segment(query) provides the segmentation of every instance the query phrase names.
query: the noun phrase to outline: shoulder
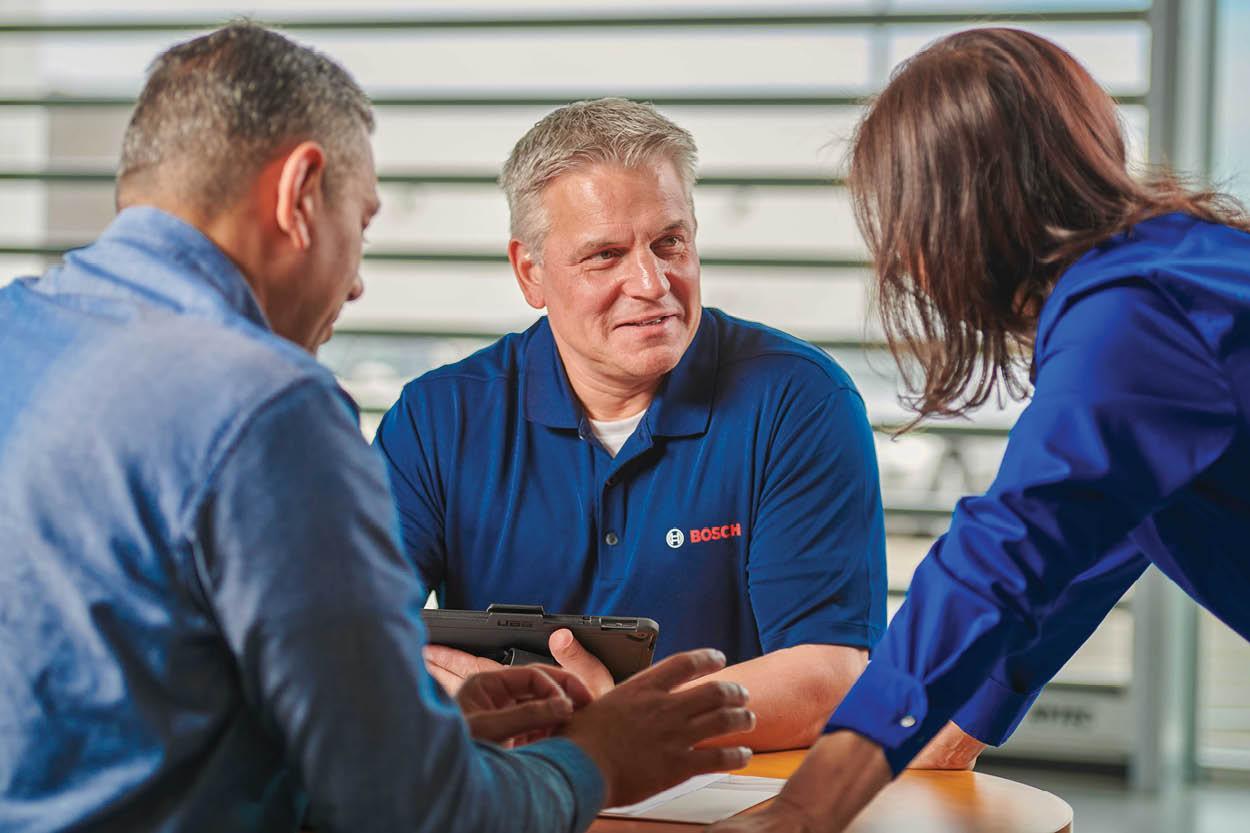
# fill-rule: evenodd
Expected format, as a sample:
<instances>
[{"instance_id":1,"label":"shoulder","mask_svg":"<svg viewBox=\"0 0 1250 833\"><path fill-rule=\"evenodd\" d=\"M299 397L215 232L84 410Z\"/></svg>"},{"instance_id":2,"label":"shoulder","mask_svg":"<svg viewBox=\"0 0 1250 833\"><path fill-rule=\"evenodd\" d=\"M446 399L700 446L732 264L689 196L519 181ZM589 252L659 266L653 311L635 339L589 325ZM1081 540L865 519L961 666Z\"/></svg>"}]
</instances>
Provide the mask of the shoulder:
<instances>
[{"instance_id":1,"label":"shoulder","mask_svg":"<svg viewBox=\"0 0 1250 833\"><path fill-rule=\"evenodd\" d=\"M476 396L493 388L505 390L514 384L524 365L523 361L537 324L523 332L507 334L498 340L463 359L431 370L413 379L404 386L400 401L418 401L432 396L441 397L460 391L472 390Z\"/></svg>"},{"instance_id":2,"label":"shoulder","mask_svg":"<svg viewBox=\"0 0 1250 833\"><path fill-rule=\"evenodd\" d=\"M1153 308L1183 320L1215 308L1227 313L1237 308L1250 309L1250 301L1243 289L1250 280L1250 235L1237 229L1206 222L1184 214L1174 213L1149 219L1127 231L1116 234L1091 249L1060 277L1039 318L1037 341L1040 348L1062 319L1066 324L1074 312L1079 319L1115 316L1117 304L1122 318L1137 308Z\"/></svg>"},{"instance_id":3,"label":"shoulder","mask_svg":"<svg viewBox=\"0 0 1250 833\"><path fill-rule=\"evenodd\" d=\"M359 436L359 414L356 404L338 383L332 372L300 347L268 331L252 326L224 326L207 321L184 319L147 331L147 348L159 356L159 365L153 366L153 375L160 374L160 380L144 398L143 408L155 418L164 412L170 424L180 424L179 441L199 449L198 457L211 468L246 434L255 434L254 426L264 426L279 417L285 426L302 425L346 435Z\"/></svg>"},{"instance_id":4,"label":"shoulder","mask_svg":"<svg viewBox=\"0 0 1250 833\"><path fill-rule=\"evenodd\" d=\"M712 317L716 326L718 341L718 377L722 385L739 386L745 385L760 390L800 387L816 395L828 395L843 391L859 396L850 375L824 350L808 342L769 326L731 316L717 309L707 308L703 313Z\"/></svg>"},{"instance_id":5,"label":"shoulder","mask_svg":"<svg viewBox=\"0 0 1250 833\"><path fill-rule=\"evenodd\" d=\"M160 364L177 370L167 376L166 385L180 388L169 392L187 400L201 400L200 407L231 413L245 413L279 396L282 391L299 387L320 387L338 393L340 389L331 371L303 349L273 333L251 325L224 326L216 322L179 317L145 333L144 337L159 356Z\"/></svg>"}]
</instances>

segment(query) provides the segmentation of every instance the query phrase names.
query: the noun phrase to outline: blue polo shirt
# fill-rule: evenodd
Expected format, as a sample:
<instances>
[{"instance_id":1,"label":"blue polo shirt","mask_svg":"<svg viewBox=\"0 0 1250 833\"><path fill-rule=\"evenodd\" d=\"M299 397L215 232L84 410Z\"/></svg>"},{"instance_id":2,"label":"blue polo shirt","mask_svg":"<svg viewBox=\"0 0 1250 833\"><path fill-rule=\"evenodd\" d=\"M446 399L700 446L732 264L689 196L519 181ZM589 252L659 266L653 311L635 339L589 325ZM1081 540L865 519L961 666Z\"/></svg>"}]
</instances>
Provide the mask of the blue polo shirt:
<instances>
[{"instance_id":1,"label":"blue polo shirt","mask_svg":"<svg viewBox=\"0 0 1250 833\"><path fill-rule=\"evenodd\" d=\"M646 415L615 458L599 445L570 387L547 320L410 383L382 421L375 440L389 467L408 557L445 608L480 609L492 603L542 604L551 612L651 617L661 624L657 656L706 645L721 649L733 663L796 644L815 643L871 647L884 629L886 592L883 520L873 438L861 398L846 373L823 351L778 331L705 308L697 334L676 368L664 379Z\"/></svg>"},{"instance_id":2,"label":"blue polo shirt","mask_svg":"<svg viewBox=\"0 0 1250 833\"><path fill-rule=\"evenodd\" d=\"M1240 635L1250 638L1250 351L1250 234L1171 213L1148 220L1095 246L1062 275L1042 311L1037 329L1033 399L1013 428L999 473L985 495L960 500L949 528L916 571L908 597L863 675L832 717L828 729L852 729L878 742L897 773L950 718L982 741L998 743L1010 733L1040 690L1151 562Z\"/></svg>"}]
</instances>

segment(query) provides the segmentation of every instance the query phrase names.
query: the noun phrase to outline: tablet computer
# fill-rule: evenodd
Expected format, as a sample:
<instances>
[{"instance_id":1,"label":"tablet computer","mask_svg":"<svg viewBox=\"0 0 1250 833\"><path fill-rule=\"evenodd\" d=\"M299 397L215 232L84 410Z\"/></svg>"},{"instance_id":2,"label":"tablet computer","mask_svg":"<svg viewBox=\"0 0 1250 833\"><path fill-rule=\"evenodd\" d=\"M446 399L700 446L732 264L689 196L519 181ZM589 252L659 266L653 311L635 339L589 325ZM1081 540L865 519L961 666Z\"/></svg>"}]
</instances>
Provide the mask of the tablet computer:
<instances>
[{"instance_id":1,"label":"tablet computer","mask_svg":"<svg viewBox=\"0 0 1250 833\"><path fill-rule=\"evenodd\" d=\"M579 642L604 664L618 683L651 664L660 626L653 620L641 617L595 616L546 613L542 606L491 604L485 611L426 609L422 613L430 644L443 645L511 665L535 662L555 663L548 650L548 637L556 630L567 627Z\"/></svg>"}]
</instances>

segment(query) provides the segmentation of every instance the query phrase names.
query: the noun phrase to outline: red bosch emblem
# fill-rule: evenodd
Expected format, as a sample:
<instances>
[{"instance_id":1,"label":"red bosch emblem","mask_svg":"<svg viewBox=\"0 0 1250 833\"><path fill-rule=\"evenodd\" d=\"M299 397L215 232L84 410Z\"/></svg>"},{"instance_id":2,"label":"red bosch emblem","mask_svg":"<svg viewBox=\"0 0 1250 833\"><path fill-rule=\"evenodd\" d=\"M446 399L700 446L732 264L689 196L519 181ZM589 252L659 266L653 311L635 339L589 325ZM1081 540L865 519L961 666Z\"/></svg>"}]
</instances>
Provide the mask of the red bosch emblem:
<instances>
[{"instance_id":1,"label":"red bosch emblem","mask_svg":"<svg viewBox=\"0 0 1250 833\"><path fill-rule=\"evenodd\" d=\"M700 528L691 529L688 536L690 543L696 543L712 541L742 536L742 528L740 523L730 523L716 526L708 526Z\"/></svg>"},{"instance_id":2,"label":"red bosch emblem","mask_svg":"<svg viewBox=\"0 0 1250 833\"><path fill-rule=\"evenodd\" d=\"M691 529L688 533L677 527L672 528L666 533L665 540L669 547L675 549L679 548L687 542L698 543L720 540L742 536L742 528L740 523L730 523Z\"/></svg>"}]
</instances>

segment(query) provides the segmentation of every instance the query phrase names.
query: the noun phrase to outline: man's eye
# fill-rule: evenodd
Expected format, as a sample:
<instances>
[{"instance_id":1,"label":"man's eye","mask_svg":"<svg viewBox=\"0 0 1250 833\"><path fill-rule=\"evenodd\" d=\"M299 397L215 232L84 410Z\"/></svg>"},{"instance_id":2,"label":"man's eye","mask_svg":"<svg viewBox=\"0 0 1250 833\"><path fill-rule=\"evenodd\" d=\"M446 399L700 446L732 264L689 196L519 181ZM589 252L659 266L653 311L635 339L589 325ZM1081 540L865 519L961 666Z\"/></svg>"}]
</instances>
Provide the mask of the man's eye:
<instances>
[{"instance_id":1,"label":"man's eye","mask_svg":"<svg viewBox=\"0 0 1250 833\"><path fill-rule=\"evenodd\" d=\"M616 258L617 254L614 250L606 250L595 253L592 257L593 259L604 260L610 260Z\"/></svg>"}]
</instances>

